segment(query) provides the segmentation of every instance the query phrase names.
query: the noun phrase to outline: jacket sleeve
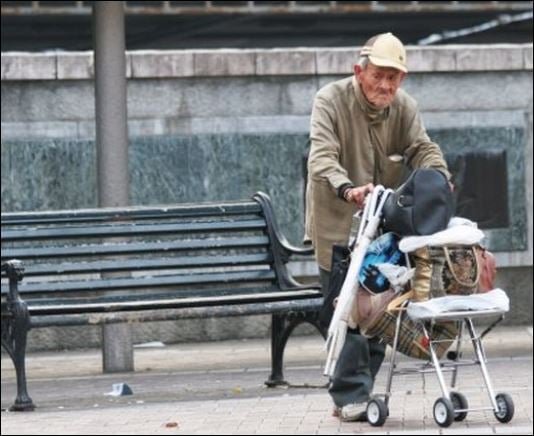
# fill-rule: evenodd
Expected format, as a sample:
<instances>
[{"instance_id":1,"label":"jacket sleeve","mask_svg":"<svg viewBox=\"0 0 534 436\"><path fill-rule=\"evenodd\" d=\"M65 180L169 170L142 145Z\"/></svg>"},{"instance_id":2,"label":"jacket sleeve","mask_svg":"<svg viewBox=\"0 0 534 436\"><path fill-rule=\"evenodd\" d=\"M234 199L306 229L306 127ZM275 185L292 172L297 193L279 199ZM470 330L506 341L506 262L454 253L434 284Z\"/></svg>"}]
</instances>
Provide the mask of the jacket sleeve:
<instances>
[{"instance_id":1,"label":"jacket sleeve","mask_svg":"<svg viewBox=\"0 0 534 436\"><path fill-rule=\"evenodd\" d=\"M424 126L418 109L415 107L408 117L408 121L404 129L406 133L406 147L404 151L408 165L413 168L434 168L441 171L449 181L451 177L441 150L437 144L431 141Z\"/></svg>"},{"instance_id":2,"label":"jacket sleeve","mask_svg":"<svg viewBox=\"0 0 534 436\"><path fill-rule=\"evenodd\" d=\"M336 130L335 110L332 104L322 97L318 95L314 101L311 117L311 127L310 134L311 144L308 162L308 173L313 180L327 182L332 190L337 194L340 187L346 184L351 184L347 171L341 166L340 161L341 145Z\"/></svg>"}]
</instances>

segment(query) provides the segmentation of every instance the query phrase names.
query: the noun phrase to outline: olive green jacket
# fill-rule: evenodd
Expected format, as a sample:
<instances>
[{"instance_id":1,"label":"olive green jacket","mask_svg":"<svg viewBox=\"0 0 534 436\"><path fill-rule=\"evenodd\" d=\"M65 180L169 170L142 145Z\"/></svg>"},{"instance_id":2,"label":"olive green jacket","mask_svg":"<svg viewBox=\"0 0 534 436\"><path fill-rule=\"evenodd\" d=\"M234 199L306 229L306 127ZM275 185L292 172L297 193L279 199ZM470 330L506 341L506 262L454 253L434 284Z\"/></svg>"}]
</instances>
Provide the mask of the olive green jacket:
<instances>
[{"instance_id":1,"label":"olive green jacket","mask_svg":"<svg viewBox=\"0 0 534 436\"><path fill-rule=\"evenodd\" d=\"M338 188L347 182L359 186L369 183L380 184L388 188L396 188L406 175L406 168L435 168L450 176L440 148L430 140L422 123L415 100L400 88L391 105L383 110L374 109L364 97L354 76L328 84L316 94L311 115L311 145L308 163L308 179L306 197L306 215L305 240L313 243L319 267L330 271L332 244L337 243L347 244L352 218L356 210L355 205L338 198Z\"/></svg>"}]
</instances>

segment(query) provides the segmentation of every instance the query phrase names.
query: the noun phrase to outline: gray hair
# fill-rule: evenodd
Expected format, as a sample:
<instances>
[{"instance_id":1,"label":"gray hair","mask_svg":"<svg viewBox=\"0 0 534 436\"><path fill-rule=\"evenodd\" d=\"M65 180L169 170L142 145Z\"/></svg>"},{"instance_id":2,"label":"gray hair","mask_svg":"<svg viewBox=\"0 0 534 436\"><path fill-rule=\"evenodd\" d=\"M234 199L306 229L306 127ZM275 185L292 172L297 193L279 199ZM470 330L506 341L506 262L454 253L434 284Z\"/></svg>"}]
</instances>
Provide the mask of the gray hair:
<instances>
[{"instance_id":1,"label":"gray hair","mask_svg":"<svg viewBox=\"0 0 534 436\"><path fill-rule=\"evenodd\" d=\"M357 63L362 69L365 69L369 62L369 57L367 56L360 56L360 57Z\"/></svg>"}]
</instances>

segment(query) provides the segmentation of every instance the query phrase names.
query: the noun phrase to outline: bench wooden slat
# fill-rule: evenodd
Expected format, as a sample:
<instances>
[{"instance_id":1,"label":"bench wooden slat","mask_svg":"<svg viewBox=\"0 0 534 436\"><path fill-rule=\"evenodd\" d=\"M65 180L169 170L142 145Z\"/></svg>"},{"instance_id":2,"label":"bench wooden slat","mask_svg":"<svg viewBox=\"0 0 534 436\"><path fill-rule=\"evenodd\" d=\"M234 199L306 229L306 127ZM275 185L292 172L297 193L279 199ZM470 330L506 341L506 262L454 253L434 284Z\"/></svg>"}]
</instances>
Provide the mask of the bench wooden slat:
<instances>
[{"instance_id":1,"label":"bench wooden slat","mask_svg":"<svg viewBox=\"0 0 534 436\"><path fill-rule=\"evenodd\" d=\"M24 225L68 222L72 223L79 222L96 222L117 220L133 220L165 218L177 218L223 216L249 214L259 214L262 210L260 205L253 201L234 201L225 203L219 203L185 204L159 207L141 206L118 208L85 209L64 211L22 212L2 213L1 220L2 226L16 224Z\"/></svg>"},{"instance_id":2,"label":"bench wooden slat","mask_svg":"<svg viewBox=\"0 0 534 436\"><path fill-rule=\"evenodd\" d=\"M227 283L261 281L270 281L275 279L275 273L271 270L244 270L246 271L198 274L142 277L103 279L93 279L81 281L74 281L23 283L19 284L19 293L23 295L39 293L52 293L90 291L89 292L106 290L107 291L127 289L130 290L176 286L194 284ZM2 285L2 294L8 293L8 285Z\"/></svg>"},{"instance_id":3,"label":"bench wooden slat","mask_svg":"<svg viewBox=\"0 0 534 436\"><path fill-rule=\"evenodd\" d=\"M146 235L209 232L259 230L264 229L266 225L264 220L254 219L247 220L215 221L177 223L135 224L131 223L108 225L95 225L91 227L83 226L53 227L31 227L1 230L1 238L3 242L34 240L55 239L59 238L63 239L89 237L145 236Z\"/></svg>"},{"instance_id":4,"label":"bench wooden slat","mask_svg":"<svg viewBox=\"0 0 534 436\"><path fill-rule=\"evenodd\" d=\"M177 291L173 290L162 292L161 289L156 292L152 291L141 291L127 294L107 293L100 295L87 295L74 297L66 293L60 296L50 297L42 297L42 295L30 295L25 297L25 301L32 307L51 305L92 303L96 301L101 303L110 302L140 301L163 300L181 298L201 297L206 298L212 296L237 295L280 291L277 286L269 282L266 282L254 287L249 286L243 287L239 286L225 287L221 287L216 285L207 289L200 289L193 287L184 288Z\"/></svg>"},{"instance_id":5,"label":"bench wooden slat","mask_svg":"<svg viewBox=\"0 0 534 436\"><path fill-rule=\"evenodd\" d=\"M251 303L257 303L303 299L314 297L320 297L322 294L316 289L300 289L296 291L279 291L268 293L259 293L221 296L205 298L194 297L188 298L178 298L163 300L136 302L129 302L127 301L119 302L72 304L37 306L30 306L30 313L33 315L48 315L53 314L101 312L128 310L147 310L157 308L201 307Z\"/></svg>"},{"instance_id":6,"label":"bench wooden slat","mask_svg":"<svg viewBox=\"0 0 534 436\"><path fill-rule=\"evenodd\" d=\"M191 307L171 309L159 309L140 311L127 311L61 315L32 315L31 320L32 328L39 328L51 326L61 326L100 325L111 323L126 322L130 323L135 322L165 321L181 319L190 319L224 317L240 315L278 314L293 311L300 313L311 311L316 311L321 307L322 301L321 297L304 299L256 303L234 304L205 307Z\"/></svg>"},{"instance_id":7,"label":"bench wooden slat","mask_svg":"<svg viewBox=\"0 0 534 436\"><path fill-rule=\"evenodd\" d=\"M24 275L27 277L37 276L110 272L129 271L139 271L165 269L183 269L187 268L235 266L244 265L258 265L267 264L272 261L272 257L267 251L262 253L219 256L193 256L169 258L120 260L98 261L94 262L62 263L31 264L25 267Z\"/></svg>"},{"instance_id":8,"label":"bench wooden slat","mask_svg":"<svg viewBox=\"0 0 534 436\"><path fill-rule=\"evenodd\" d=\"M266 246L270 243L267 236L257 236L255 237L227 238L213 239L197 239L168 242L138 243L123 244L111 243L104 245L99 245L95 244L69 247L43 247L9 248L2 249L2 259L30 259L34 258L38 259L58 257L85 256L112 255L146 253L163 253L175 251L194 250L204 250L226 248L246 248Z\"/></svg>"}]
</instances>

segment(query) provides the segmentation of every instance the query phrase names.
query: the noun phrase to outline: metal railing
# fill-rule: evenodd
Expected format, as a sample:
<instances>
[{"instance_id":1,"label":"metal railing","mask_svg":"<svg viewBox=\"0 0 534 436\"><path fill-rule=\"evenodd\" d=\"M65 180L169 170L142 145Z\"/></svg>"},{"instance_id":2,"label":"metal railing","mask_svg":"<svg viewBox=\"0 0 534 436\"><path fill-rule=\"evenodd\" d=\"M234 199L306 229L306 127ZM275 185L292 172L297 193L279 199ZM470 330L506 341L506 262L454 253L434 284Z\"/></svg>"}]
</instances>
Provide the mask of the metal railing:
<instances>
[{"instance_id":1,"label":"metal railing","mask_svg":"<svg viewBox=\"0 0 534 436\"><path fill-rule=\"evenodd\" d=\"M361 12L410 12L425 11L440 12L463 11L493 11L532 10L534 4L530 1L398 1L125 1L125 10L126 14L205 14L216 13L223 14L248 13L252 14L269 13L321 13L325 12L334 13ZM1 14L6 15L90 14L94 2L86 1L1 1Z\"/></svg>"}]
</instances>

